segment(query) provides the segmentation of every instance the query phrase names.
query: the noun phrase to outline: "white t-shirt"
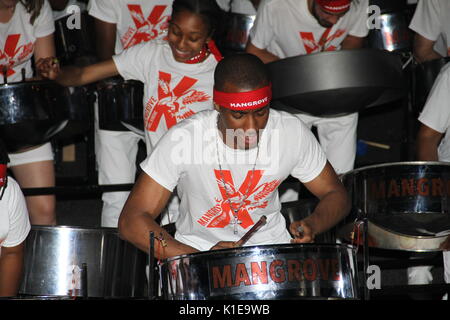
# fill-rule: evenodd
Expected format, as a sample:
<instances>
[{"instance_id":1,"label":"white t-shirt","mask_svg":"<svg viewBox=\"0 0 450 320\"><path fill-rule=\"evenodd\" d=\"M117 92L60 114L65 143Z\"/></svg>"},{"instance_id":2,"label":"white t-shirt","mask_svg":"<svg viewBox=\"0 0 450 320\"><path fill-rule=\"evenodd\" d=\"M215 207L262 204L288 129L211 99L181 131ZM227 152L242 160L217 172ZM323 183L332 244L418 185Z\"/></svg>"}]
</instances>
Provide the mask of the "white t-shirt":
<instances>
[{"instance_id":1,"label":"white t-shirt","mask_svg":"<svg viewBox=\"0 0 450 320\"><path fill-rule=\"evenodd\" d=\"M89 7L89 14L94 17L105 22L115 24L117 30L115 52L117 54L128 48L140 43L150 41L150 40L163 38L167 36L168 23L172 10L172 6L173 0L90 0Z\"/></svg>"},{"instance_id":2,"label":"white t-shirt","mask_svg":"<svg viewBox=\"0 0 450 320\"><path fill-rule=\"evenodd\" d=\"M1 247L13 247L22 243L26 238L31 228L29 217L24 196L18 184L13 178L9 177L8 180L8 185L0 202L0 256L1 254Z\"/></svg>"},{"instance_id":3,"label":"white t-shirt","mask_svg":"<svg viewBox=\"0 0 450 320\"><path fill-rule=\"evenodd\" d=\"M120 74L125 80L134 79L144 83L144 125L146 146L148 155L164 133L177 123L200 111L213 108L212 98L214 81L213 74L217 61L214 55L210 54L207 59L200 63L190 64L176 62L167 41L161 40L156 40L134 46L112 57Z\"/></svg>"},{"instance_id":4,"label":"white t-shirt","mask_svg":"<svg viewBox=\"0 0 450 320\"><path fill-rule=\"evenodd\" d=\"M417 5L416 10L409 27L422 36L432 41L436 41L434 49L443 56L448 56L450 40L450 1L446 0L420 0Z\"/></svg>"},{"instance_id":5,"label":"white t-shirt","mask_svg":"<svg viewBox=\"0 0 450 320\"><path fill-rule=\"evenodd\" d=\"M217 3L221 9L229 13L230 9L230 3L231 1L231 12L240 14L251 15L256 15L256 11L255 8L250 0L216 0Z\"/></svg>"},{"instance_id":6,"label":"white t-shirt","mask_svg":"<svg viewBox=\"0 0 450 320\"><path fill-rule=\"evenodd\" d=\"M277 190L282 181L291 175L303 182L309 182L321 173L326 163L326 157L312 133L297 117L282 111L270 110L269 120L260 140L259 147L248 150L233 149L225 145L218 134L217 125L218 111L208 110L197 114L177 125L164 136L153 152L141 165L142 169L162 186L171 191L176 187L181 200L176 228L175 238L181 242L203 251L208 250L219 241L238 241L264 214L267 218L267 223L249 239L246 245L255 245L287 243L292 239L286 228L285 220L280 212L281 206ZM230 202L235 210L240 209L238 215L239 224L234 224L234 214L230 207ZM234 234L235 225L238 233Z\"/></svg>"},{"instance_id":7,"label":"white t-shirt","mask_svg":"<svg viewBox=\"0 0 450 320\"><path fill-rule=\"evenodd\" d=\"M27 79L33 76L31 60L34 50L34 46L36 39L50 35L55 31L51 8L47 0L45 0L44 4L39 15L31 26L30 22L30 15L22 4L18 2L12 18L8 23L0 23L0 83L4 83L3 74L3 70L4 66L8 67L8 82L15 82L22 81L21 69L25 68L25 75Z\"/></svg>"},{"instance_id":8,"label":"white t-shirt","mask_svg":"<svg viewBox=\"0 0 450 320\"><path fill-rule=\"evenodd\" d=\"M259 6L255 22L250 32L250 40L253 45L260 49L265 49L282 59L289 57L314 53L322 51L334 51L340 49L342 41L349 35L357 37L364 37L368 35L367 17L368 0L362 0L358 2L352 2L350 10L330 29L322 27L308 9L308 0L263 0Z\"/></svg>"},{"instance_id":9,"label":"white t-shirt","mask_svg":"<svg viewBox=\"0 0 450 320\"><path fill-rule=\"evenodd\" d=\"M419 121L438 132L445 134L438 148L438 155L439 161L443 161L450 162L450 134L447 132L450 127L450 64L446 64L441 71L434 84L432 90L431 90L426 103L419 117Z\"/></svg>"}]
</instances>

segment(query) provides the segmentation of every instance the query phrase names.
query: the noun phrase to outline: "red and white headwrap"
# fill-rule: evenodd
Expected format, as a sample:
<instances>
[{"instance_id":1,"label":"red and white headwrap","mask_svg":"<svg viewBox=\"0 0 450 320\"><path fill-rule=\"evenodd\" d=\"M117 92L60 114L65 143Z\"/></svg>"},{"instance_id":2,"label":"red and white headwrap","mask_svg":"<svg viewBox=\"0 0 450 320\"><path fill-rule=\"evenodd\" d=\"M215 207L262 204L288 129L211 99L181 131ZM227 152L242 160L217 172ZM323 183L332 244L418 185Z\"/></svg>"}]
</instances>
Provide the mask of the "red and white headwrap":
<instances>
[{"instance_id":1,"label":"red and white headwrap","mask_svg":"<svg viewBox=\"0 0 450 320\"><path fill-rule=\"evenodd\" d=\"M220 106L232 110L240 111L247 110L255 110L263 107L269 104L271 100L272 96L272 89L270 83L269 85L259 89L251 91L246 92L232 93L227 93L219 91L214 88L213 95L213 101Z\"/></svg>"},{"instance_id":2,"label":"red and white headwrap","mask_svg":"<svg viewBox=\"0 0 450 320\"><path fill-rule=\"evenodd\" d=\"M325 10L329 12L335 13L339 13L347 11L350 7L351 3L351 0L315 0L318 5L319 5Z\"/></svg>"}]
</instances>

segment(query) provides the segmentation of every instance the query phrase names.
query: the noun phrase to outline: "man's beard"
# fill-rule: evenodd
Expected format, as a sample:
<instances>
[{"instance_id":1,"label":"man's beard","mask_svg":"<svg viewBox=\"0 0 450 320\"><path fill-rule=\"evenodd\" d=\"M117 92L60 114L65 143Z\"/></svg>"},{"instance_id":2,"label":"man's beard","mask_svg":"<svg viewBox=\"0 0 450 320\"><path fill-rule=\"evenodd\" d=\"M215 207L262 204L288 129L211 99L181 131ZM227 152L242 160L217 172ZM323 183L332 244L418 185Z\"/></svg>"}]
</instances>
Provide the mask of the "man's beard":
<instances>
[{"instance_id":1,"label":"man's beard","mask_svg":"<svg viewBox=\"0 0 450 320\"><path fill-rule=\"evenodd\" d=\"M318 15L316 11L316 7L317 5L315 1L313 1L312 8L312 13L315 18L320 25L325 28L330 28L334 25L333 24L325 20L321 19Z\"/></svg>"}]
</instances>

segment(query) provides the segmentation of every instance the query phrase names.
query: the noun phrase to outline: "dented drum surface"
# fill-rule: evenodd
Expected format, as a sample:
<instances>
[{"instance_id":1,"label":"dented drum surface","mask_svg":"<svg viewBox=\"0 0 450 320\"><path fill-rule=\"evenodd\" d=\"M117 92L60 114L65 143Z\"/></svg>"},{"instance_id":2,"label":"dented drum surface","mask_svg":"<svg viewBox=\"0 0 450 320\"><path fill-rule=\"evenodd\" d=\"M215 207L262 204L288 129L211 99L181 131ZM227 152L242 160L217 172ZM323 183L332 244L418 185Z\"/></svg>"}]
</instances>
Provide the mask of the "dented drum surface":
<instances>
[{"instance_id":1,"label":"dented drum surface","mask_svg":"<svg viewBox=\"0 0 450 320\"><path fill-rule=\"evenodd\" d=\"M284 245L269 245L255 246L204 252L180 256L164 260L160 267L161 271L163 298L173 300L237 299L241 300L292 299L357 299L358 295L356 254L352 246L336 244L288 244Z\"/></svg>"}]
</instances>

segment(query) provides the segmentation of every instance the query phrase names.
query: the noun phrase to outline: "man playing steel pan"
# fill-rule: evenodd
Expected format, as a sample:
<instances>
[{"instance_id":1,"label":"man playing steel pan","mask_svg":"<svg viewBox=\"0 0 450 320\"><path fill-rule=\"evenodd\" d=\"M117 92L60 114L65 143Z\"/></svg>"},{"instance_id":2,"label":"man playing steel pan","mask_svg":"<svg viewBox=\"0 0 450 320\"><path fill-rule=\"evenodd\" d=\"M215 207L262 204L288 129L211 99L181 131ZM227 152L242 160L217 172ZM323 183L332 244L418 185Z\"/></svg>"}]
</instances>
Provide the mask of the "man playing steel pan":
<instances>
[{"instance_id":1,"label":"man playing steel pan","mask_svg":"<svg viewBox=\"0 0 450 320\"><path fill-rule=\"evenodd\" d=\"M248 241L245 245L259 245L295 242L302 243L314 241L314 236L332 227L348 214L350 205L347 193L314 136L301 120L291 114L270 109L271 87L266 67L257 57L249 54L238 54L227 57L218 64L214 76L214 110L203 111L170 129L160 141L153 152L141 165L143 171L130 194L119 219L119 231L122 237L146 252L150 249L149 233L153 232L157 241L155 245L155 254L159 259L196 252L239 246L239 241L261 218L266 217L266 223ZM278 187L289 175L298 178L320 201L313 214L302 220L293 222L290 227L294 240L286 228L277 191ZM179 218L176 223L176 231L174 239L154 221L164 208L176 185L181 200Z\"/></svg>"}]
</instances>

